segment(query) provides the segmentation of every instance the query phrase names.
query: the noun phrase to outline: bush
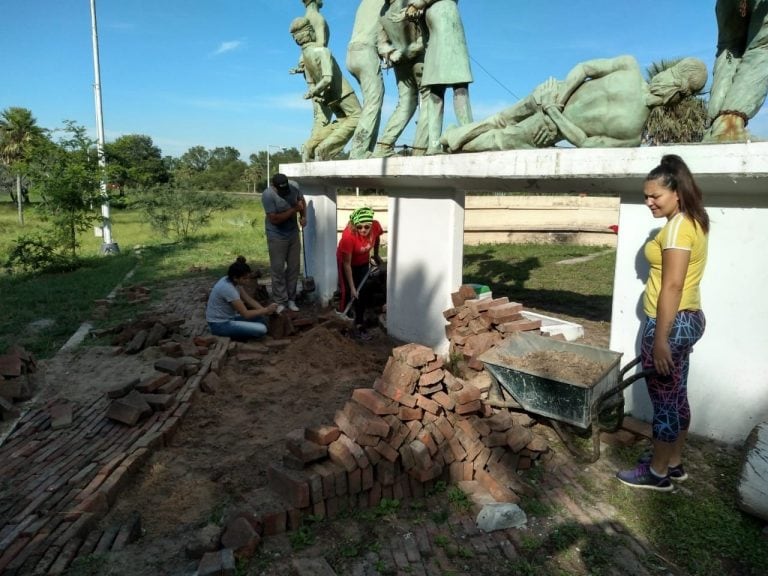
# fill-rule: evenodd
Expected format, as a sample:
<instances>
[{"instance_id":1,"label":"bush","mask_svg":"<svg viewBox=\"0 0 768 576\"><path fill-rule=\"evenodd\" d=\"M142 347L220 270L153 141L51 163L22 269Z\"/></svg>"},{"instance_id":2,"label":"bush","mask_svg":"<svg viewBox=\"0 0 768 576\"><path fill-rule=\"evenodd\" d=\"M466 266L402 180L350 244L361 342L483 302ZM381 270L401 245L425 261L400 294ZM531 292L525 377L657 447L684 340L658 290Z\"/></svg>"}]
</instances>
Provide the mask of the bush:
<instances>
[{"instance_id":1,"label":"bush","mask_svg":"<svg viewBox=\"0 0 768 576\"><path fill-rule=\"evenodd\" d=\"M57 252L55 248L56 243L50 238L39 234L19 237L14 245L4 266L8 274L45 271L52 272L70 271L77 268L76 261Z\"/></svg>"},{"instance_id":2,"label":"bush","mask_svg":"<svg viewBox=\"0 0 768 576\"><path fill-rule=\"evenodd\" d=\"M146 216L151 226L165 237L186 241L191 236L199 229L209 223L214 213L228 209L233 206L232 200L225 195L194 190L184 190L169 184L155 187L140 195L137 203Z\"/></svg>"}]
</instances>

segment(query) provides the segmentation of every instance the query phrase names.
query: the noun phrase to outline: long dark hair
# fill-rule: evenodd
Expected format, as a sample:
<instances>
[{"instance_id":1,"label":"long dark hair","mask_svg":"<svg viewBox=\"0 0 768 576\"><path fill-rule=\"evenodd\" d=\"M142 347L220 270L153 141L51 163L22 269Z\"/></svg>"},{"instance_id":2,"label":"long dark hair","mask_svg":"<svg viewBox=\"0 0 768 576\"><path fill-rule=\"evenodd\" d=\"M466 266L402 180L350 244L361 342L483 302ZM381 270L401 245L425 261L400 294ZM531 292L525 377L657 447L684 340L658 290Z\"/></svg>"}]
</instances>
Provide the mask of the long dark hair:
<instances>
[{"instance_id":1,"label":"long dark hair","mask_svg":"<svg viewBox=\"0 0 768 576\"><path fill-rule=\"evenodd\" d=\"M658 180L662 186L678 194L680 210L689 218L698 223L705 233L709 233L709 216L703 204L702 193L686 163L678 156L673 154L663 155L659 165L649 172L644 181L653 181Z\"/></svg>"},{"instance_id":2,"label":"long dark hair","mask_svg":"<svg viewBox=\"0 0 768 576\"><path fill-rule=\"evenodd\" d=\"M229 266L227 274L228 279L229 279L231 283L234 279L243 277L251 273L252 271L250 267L246 262L246 258L243 256L238 256L235 262L234 262Z\"/></svg>"}]
</instances>

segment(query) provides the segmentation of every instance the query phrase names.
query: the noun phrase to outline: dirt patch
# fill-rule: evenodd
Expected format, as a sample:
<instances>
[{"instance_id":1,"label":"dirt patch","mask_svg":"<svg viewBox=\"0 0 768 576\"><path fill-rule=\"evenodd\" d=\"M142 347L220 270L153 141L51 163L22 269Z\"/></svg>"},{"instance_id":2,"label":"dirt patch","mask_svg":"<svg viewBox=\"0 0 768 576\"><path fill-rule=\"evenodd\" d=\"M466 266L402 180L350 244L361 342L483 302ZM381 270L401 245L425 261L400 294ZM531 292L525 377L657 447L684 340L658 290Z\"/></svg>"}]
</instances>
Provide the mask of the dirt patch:
<instances>
[{"instance_id":1,"label":"dirt patch","mask_svg":"<svg viewBox=\"0 0 768 576\"><path fill-rule=\"evenodd\" d=\"M141 512L143 536L140 542L110 556L102 573L136 576L194 573L198 561L187 554L216 525L266 485L269 464L280 461L285 451L285 436L294 429L332 422L335 413L350 397L355 388L370 387L382 371L395 343L380 329L372 329L373 340L362 342L347 337L336 323L304 329L283 345L259 343L235 347L220 369L220 380L211 394L199 393L170 445L155 452L98 526L103 530L125 523L134 511ZM153 348L132 356L116 354L110 346L82 347L42 363L45 384L39 400L65 395L74 401L85 401L113 386L130 373L132 377L152 374L154 360L161 355ZM305 536L304 554L324 555L333 545L340 566L352 567L344 555L376 547L371 525L348 517L325 526L325 533ZM446 493L434 494L399 515L378 509L373 521L382 534L413 534L425 517L438 532L444 507L452 510ZM260 574L291 574L290 557L298 552L296 536L270 538L255 561ZM202 304L211 282L199 279L179 288L189 296L189 307L179 309L178 288L155 306L157 314L178 314L199 325ZM585 322L585 343L597 345L608 342L608 324ZM352 542L348 551L338 543ZM305 307L299 316L314 313Z\"/></svg>"}]
</instances>

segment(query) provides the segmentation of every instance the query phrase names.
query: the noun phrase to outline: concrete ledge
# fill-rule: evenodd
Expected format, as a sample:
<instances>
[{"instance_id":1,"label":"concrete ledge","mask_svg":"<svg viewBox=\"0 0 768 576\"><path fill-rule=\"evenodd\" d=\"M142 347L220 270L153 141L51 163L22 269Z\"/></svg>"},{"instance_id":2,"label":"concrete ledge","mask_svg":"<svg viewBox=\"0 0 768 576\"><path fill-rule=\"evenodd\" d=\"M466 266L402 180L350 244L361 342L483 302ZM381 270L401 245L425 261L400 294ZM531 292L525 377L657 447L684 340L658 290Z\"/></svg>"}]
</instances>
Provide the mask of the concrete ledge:
<instances>
[{"instance_id":1,"label":"concrete ledge","mask_svg":"<svg viewBox=\"0 0 768 576\"><path fill-rule=\"evenodd\" d=\"M563 193L639 193L638 182L656 165L663 154L674 153L684 158L702 186L709 190L743 194L765 194L764 178L768 177L768 142L738 144L696 144L656 147L591 149L559 148L430 156L320 162L282 165L281 169L290 177L306 183L324 186L428 189L432 188L471 191L499 191ZM713 196L707 194L708 204Z\"/></svg>"}]
</instances>

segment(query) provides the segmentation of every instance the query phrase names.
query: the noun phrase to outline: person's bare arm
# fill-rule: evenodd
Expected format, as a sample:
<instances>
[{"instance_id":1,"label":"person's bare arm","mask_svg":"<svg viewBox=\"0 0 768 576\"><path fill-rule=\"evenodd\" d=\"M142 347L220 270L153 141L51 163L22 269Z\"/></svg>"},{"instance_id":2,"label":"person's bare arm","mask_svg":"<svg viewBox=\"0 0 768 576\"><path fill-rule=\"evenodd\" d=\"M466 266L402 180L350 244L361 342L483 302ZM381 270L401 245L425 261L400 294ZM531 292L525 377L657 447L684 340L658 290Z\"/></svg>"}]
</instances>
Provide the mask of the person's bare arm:
<instances>
[{"instance_id":1,"label":"person's bare arm","mask_svg":"<svg viewBox=\"0 0 768 576\"><path fill-rule=\"evenodd\" d=\"M276 309L277 305L273 304L267 307L261 307L260 304L258 309L248 309L242 300L239 299L232 302L232 306L240 316L246 319L251 319L258 316L269 315L273 313Z\"/></svg>"},{"instance_id":2,"label":"person's bare arm","mask_svg":"<svg viewBox=\"0 0 768 576\"><path fill-rule=\"evenodd\" d=\"M655 368L660 374L667 375L674 369L669 341L669 335L681 301L684 284L690 260L690 251L678 249L665 249L662 253L662 282L657 304L656 324L653 348L653 359Z\"/></svg>"},{"instance_id":3,"label":"person's bare arm","mask_svg":"<svg viewBox=\"0 0 768 576\"><path fill-rule=\"evenodd\" d=\"M298 203L297 204L281 212L272 213L268 213L267 216L271 224L278 225L286 221L295 216L295 214L300 213L304 210L303 206L300 207Z\"/></svg>"},{"instance_id":4,"label":"person's bare arm","mask_svg":"<svg viewBox=\"0 0 768 576\"><path fill-rule=\"evenodd\" d=\"M271 304L265 307L263 306L256 300L251 297L242 286L237 286L238 292L243 302L249 310L258 312L258 315L271 315L276 309L278 304Z\"/></svg>"},{"instance_id":5,"label":"person's bare arm","mask_svg":"<svg viewBox=\"0 0 768 576\"><path fill-rule=\"evenodd\" d=\"M357 299L358 295L358 291L354 283L352 271L351 262L352 257L351 253L342 253L342 268L346 281L350 288L352 297Z\"/></svg>"}]
</instances>

